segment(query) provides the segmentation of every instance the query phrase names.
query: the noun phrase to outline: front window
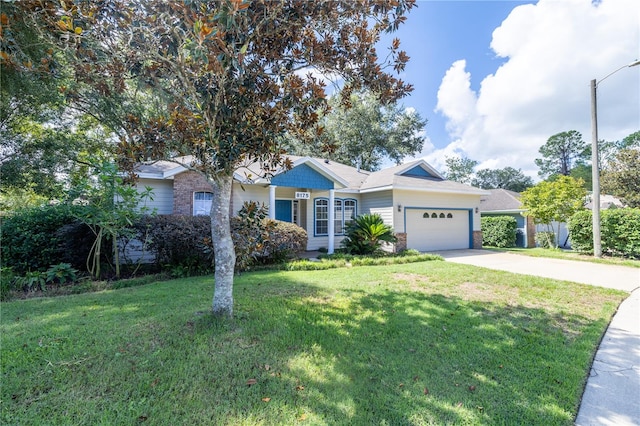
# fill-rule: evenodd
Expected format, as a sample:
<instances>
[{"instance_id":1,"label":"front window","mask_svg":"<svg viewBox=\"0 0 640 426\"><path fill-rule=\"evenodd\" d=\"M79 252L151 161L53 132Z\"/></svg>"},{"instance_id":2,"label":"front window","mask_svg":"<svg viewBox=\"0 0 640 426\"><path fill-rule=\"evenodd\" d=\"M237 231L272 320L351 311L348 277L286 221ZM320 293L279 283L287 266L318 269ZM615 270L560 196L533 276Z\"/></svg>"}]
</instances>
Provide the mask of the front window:
<instances>
[{"instance_id":1,"label":"front window","mask_svg":"<svg viewBox=\"0 0 640 426\"><path fill-rule=\"evenodd\" d=\"M342 234L344 232L343 227L343 209L342 200L338 199L334 199L334 235Z\"/></svg>"},{"instance_id":2,"label":"front window","mask_svg":"<svg viewBox=\"0 0 640 426\"><path fill-rule=\"evenodd\" d=\"M315 199L315 235L328 235L328 199Z\"/></svg>"},{"instance_id":3,"label":"front window","mask_svg":"<svg viewBox=\"0 0 640 426\"><path fill-rule=\"evenodd\" d=\"M346 199L348 200L344 200L344 226L345 230L355 219L357 215L357 211L356 206L357 208L356 200L350 199Z\"/></svg>"},{"instance_id":4,"label":"front window","mask_svg":"<svg viewBox=\"0 0 640 426\"><path fill-rule=\"evenodd\" d=\"M210 192L194 192L193 213L194 216L203 215L210 215L212 203L213 194Z\"/></svg>"},{"instance_id":5,"label":"front window","mask_svg":"<svg viewBox=\"0 0 640 426\"><path fill-rule=\"evenodd\" d=\"M357 201L353 199L334 199L334 235L343 235L348 225L355 220L357 213ZM315 235L328 235L328 225L329 221L328 214L329 203L328 199L316 199L314 204L315 208Z\"/></svg>"}]
</instances>

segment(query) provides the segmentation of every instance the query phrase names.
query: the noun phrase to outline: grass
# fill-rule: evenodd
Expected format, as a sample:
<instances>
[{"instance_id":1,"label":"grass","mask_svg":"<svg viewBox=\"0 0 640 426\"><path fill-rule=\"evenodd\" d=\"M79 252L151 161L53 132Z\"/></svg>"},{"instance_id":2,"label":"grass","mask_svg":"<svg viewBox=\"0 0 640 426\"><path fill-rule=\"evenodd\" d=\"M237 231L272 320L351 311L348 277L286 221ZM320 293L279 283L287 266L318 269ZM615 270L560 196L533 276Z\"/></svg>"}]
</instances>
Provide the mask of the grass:
<instances>
[{"instance_id":1,"label":"grass","mask_svg":"<svg viewBox=\"0 0 640 426\"><path fill-rule=\"evenodd\" d=\"M485 424L572 425L595 349L616 307L627 294L611 290L436 261L420 263L314 271L269 271L246 273L236 279L234 321L219 321L209 314L213 286L211 277L189 278L97 293L3 303L0 323L2 382L0 423L10 425L74 424L208 424L232 425L359 424Z\"/></svg>"},{"instance_id":2,"label":"grass","mask_svg":"<svg viewBox=\"0 0 640 426\"><path fill-rule=\"evenodd\" d=\"M538 247L534 248L502 248L488 247L485 249L492 250L505 251L535 257L541 257L552 258L581 261L604 264L626 266L640 268L640 260L629 259L620 257L605 256L601 258L596 258L592 255L584 254L569 250L557 249L546 249Z\"/></svg>"}]
</instances>

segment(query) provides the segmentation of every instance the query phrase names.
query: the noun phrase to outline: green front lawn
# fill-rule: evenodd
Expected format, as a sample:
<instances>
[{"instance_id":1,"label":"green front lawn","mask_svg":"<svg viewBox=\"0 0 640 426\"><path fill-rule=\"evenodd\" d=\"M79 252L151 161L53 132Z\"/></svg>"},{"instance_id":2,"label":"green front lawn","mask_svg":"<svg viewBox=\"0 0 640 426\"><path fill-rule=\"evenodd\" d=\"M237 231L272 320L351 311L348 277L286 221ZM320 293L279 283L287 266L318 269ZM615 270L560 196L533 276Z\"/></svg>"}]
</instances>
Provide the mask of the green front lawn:
<instances>
[{"instance_id":1,"label":"green front lawn","mask_svg":"<svg viewBox=\"0 0 640 426\"><path fill-rule=\"evenodd\" d=\"M246 273L236 279L235 321L217 321L208 314L212 292L212 277L181 279L114 291L3 303L0 326L2 363L1 424L16 425L69 424L237 425L348 424L364 425L381 424L483 424L572 425L594 352L615 309L627 294L623 292L434 261L414 264L350 268L316 271Z\"/></svg>"}]
</instances>

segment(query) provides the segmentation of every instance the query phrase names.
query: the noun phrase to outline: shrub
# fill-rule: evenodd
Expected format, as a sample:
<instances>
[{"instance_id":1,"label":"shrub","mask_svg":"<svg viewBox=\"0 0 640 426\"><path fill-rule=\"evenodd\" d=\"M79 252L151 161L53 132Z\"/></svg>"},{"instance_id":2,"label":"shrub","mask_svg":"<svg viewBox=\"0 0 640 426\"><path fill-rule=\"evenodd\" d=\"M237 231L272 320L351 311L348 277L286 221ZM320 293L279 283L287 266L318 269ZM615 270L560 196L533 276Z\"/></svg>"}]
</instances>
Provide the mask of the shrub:
<instances>
[{"instance_id":1,"label":"shrub","mask_svg":"<svg viewBox=\"0 0 640 426\"><path fill-rule=\"evenodd\" d=\"M4 301L7 299L11 291L16 289L15 281L16 277L11 267L0 267L0 300Z\"/></svg>"},{"instance_id":2,"label":"shrub","mask_svg":"<svg viewBox=\"0 0 640 426\"><path fill-rule=\"evenodd\" d=\"M281 262L305 250L307 245L308 237L307 232L302 228L295 224L287 222L268 220L272 224L267 227L268 231L268 235L258 256L259 260L264 263Z\"/></svg>"},{"instance_id":3,"label":"shrub","mask_svg":"<svg viewBox=\"0 0 640 426\"><path fill-rule=\"evenodd\" d=\"M415 249L404 249L398 253L398 256L406 257L407 256L420 256L421 254L422 253Z\"/></svg>"},{"instance_id":4,"label":"shrub","mask_svg":"<svg viewBox=\"0 0 640 426\"><path fill-rule=\"evenodd\" d=\"M573 250L584 253L593 253L593 237L592 214L590 210L583 210L574 214L569 220L567 224L571 246Z\"/></svg>"},{"instance_id":5,"label":"shrub","mask_svg":"<svg viewBox=\"0 0 640 426\"><path fill-rule=\"evenodd\" d=\"M211 237L211 225L209 216L168 216L145 217L135 225L139 235L149 234L149 250L154 253L156 264L171 271L172 275L180 277L212 272L214 264L214 255ZM236 253L236 271L244 270L257 263L280 262L306 248L307 238L306 231L294 224L266 219L266 208L253 203L245 203L238 216L231 218L232 235Z\"/></svg>"},{"instance_id":6,"label":"shrub","mask_svg":"<svg viewBox=\"0 0 640 426\"><path fill-rule=\"evenodd\" d=\"M235 267L236 271L241 271L256 263L258 257L264 249L264 245L268 238L268 234L270 230L275 224L271 221L267 221L268 209L264 204L259 204L252 201L244 203L237 216L231 219L231 230L236 256L236 263Z\"/></svg>"},{"instance_id":7,"label":"shrub","mask_svg":"<svg viewBox=\"0 0 640 426\"><path fill-rule=\"evenodd\" d=\"M517 231L517 222L515 218L511 216L489 216L481 218L481 225L483 241L482 242L483 246L504 247L512 247L516 245Z\"/></svg>"},{"instance_id":8,"label":"shrub","mask_svg":"<svg viewBox=\"0 0 640 426\"><path fill-rule=\"evenodd\" d=\"M602 245L604 251L616 256L623 256L636 258L640 258L640 209L613 209L603 211L601 215L601 223Z\"/></svg>"},{"instance_id":9,"label":"shrub","mask_svg":"<svg viewBox=\"0 0 640 426\"><path fill-rule=\"evenodd\" d=\"M59 241L58 246L60 253L60 261L66 263L79 270L88 272L87 261L96 238L96 236L88 225L82 223L76 219L76 220L61 227L56 233L56 239ZM101 259L102 263L106 265L110 263L110 250L102 253ZM105 235L102 246L108 246L108 241Z\"/></svg>"},{"instance_id":10,"label":"shrub","mask_svg":"<svg viewBox=\"0 0 640 426\"><path fill-rule=\"evenodd\" d=\"M537 232L535 235L535 241L538 246L544 248L556 248L555 241L555 233L550 231L544 231L542 232Z\"/></svg>"},{"instance_id":11,"label":"shrub","mask_svg":"<svg viewBox=\"0 0 640 426\"><path fill-rule=\"evenodd\" d=\"M603 253L636 258L640 258L640 209L625 209L610 209L601 211L601 241ZM591 210L585 210L575 214L570 220L568 224L572 246L574 250L586 253L593 253L592 214Z\"/></svg>"},{"instance_id":12,"label":"shrub","mask_svg":"<svg viewBox=\"0 0 640 426\"><path fill-rule=\"evenodd\" d=\"M393 243L397 241L391 226L385 224L381 216L377 214L364 214L359 216L347 227L346 236L342 243L347 252L353 254L371 254L379 250L383 242Z\"/></svg>"},{"instance_id":13,"label":"shrub","mask_svg":"<svg viewBox=\"0 0 640 426\"><path fill-rule=\"evenodd\" d=\"M61 284L72 283L77 280L77 270L71 267L71 264L67 263L61 263L57 265L52 265L46 272L46 282L53 284Z\"/></svg>"},{"instance_id":14,"label":"shrub","mask_svg":"<svg viewBox=\"0 0 640 426\"><path fill-rule=\"evenodd\" d=\"M51 265L62 263L64 259L64 254L60 247L62 242L61 237L57 233L60 228L75 221L74 212L82 207L76 206L54 205L48 205L42 207L20 210L11 215L2 219L2 265L10 266L16 274L23 275L29 271L44 271Z\"/></svg>"},{"instance_id":15,"label":"shrub","mask_svg":"<svg viewBox=\"0 0 640 426\"><path fill-rule=\"evenodd\" d=\"M163 267L170 268L181 268L181 275L187 275L211 271L213 266L213 254L211 242L211 230L210 217L204 216L160 215L156 216L148 216L141 219L135 226L140 235L149 234L149 250L155 254L155 263Z\"/></svg>"},{"instance_id":16,"label":"shrub","mask_svg":"<svg viewBox=\"0 0 640 426\"><path fill-rule=\"evenodd\" d=\"M46 276L44 272L38 271L28 271L23 276L15 278L15 285L19 288L26 292L35 291L39 290L44 291L46 290Z\"/></svg>"}]
</instances>

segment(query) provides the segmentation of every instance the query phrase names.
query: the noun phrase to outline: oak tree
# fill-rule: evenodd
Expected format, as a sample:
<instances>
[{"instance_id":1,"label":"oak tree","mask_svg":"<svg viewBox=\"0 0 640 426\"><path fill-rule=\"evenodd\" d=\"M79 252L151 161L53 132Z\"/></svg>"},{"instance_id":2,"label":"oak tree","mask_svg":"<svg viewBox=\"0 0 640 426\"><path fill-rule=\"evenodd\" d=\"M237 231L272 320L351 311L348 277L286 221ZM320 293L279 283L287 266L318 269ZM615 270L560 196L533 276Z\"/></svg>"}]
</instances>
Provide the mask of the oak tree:
<instances>
[{"instance_id":1,"label":"oak tree","mask_svg":"<svg viewBox=\"0 0 640 426\"><path fill-rule=\"evenodd\" d=\"M70 3L61 0L45 2L45 12L37 12L52 40L66 53L66 59L73 69L77 86L67 90L69 99L98 114L114 109L110 123L120 136L120 165L131 170L139 160L172 159L204 176L213 188L211 216L215 264L215 286L212 309L215 315L231 316L233 311L232 293L235 256L229 226L230 197L234 171L242 164L255 161L268 173L288 165L277 140L286 132L300 138L323 132L317 120L327 109L327 95L323 76L331 75L343 82L342 99L346 103L354 91L369 88L385 103L394 101L409 93L412 88L394 75L404 69L408 59L395 38L386 59L379 58L375 49L382 33L396 30L414 6L414 0L312 1L286 0L153 1L145 0L112 0Z\"/></svg>"},{"instance_id":2,"label":"oak tree","mask_svg":"<svg viewBox=\"0 0 640 426\"><path fill-rule=\"evenodd\" d=\"M620 150L608 164L602 172L602 191L620 198L628 206L634 208L640 208L640 147L636 148L628 148Z\"/></svg>"},{"instance_id":3,"label":"oak tree","mask_svg":"<svg viewBox=\"0 0 640 426\"><path fill-rule=\"evenodd\" d=\"M446 179L466 184L471 184L473 177L475 167L479 164L478 161L473 160L466 157L460 157L456 156L450 157L446 156L445 159L446 168L445 175Z\"/></svg>"},{"instance_id":4,"label":"oak tree","mask_svg":"<svg viewBox=\"0 0 640 426\"><path fill-rule=\"evenodd\" d=\"M329 100L330 112L319 119L324 131L315 144L303 143L288 138L291 153L299 155L313 155L318 152L318 148L325 146L329 148L329 158L336 161L369 171L379 170L384 160L389 159L398 164L406 157L420 152L424 143L424 138L421 134L427 122L415 111L407 109L396 103L383 104L370 92L352 93L347 106L339 96L334 96Z\"/></svg>"},{"instance_id":5,"label":"oak tree","mask_svg":"<svg viewBox=\"0 0 640 426\"><path fill-rule=\"evenodd\" d=\"M525 175L521 169L515 169L511 167L506 167L502 169L482 169L476 172L476 177L472 179L471 185L484 189L504 189L516 192L520 192L533 185L533 181L531 177Z\"/></svg>"}]
</instances>

